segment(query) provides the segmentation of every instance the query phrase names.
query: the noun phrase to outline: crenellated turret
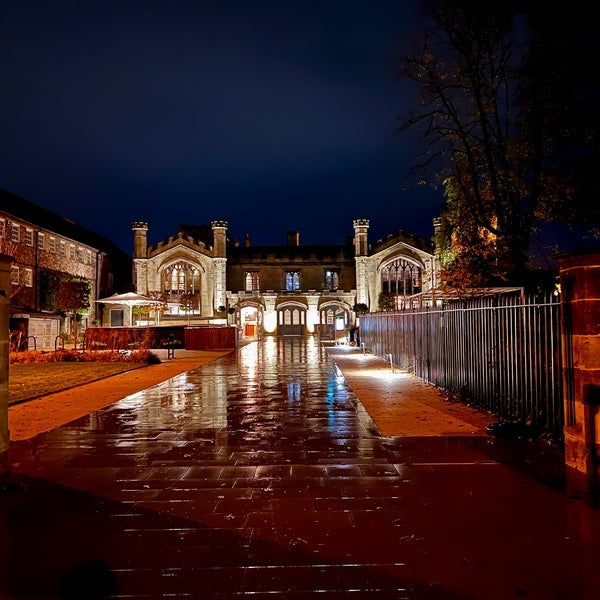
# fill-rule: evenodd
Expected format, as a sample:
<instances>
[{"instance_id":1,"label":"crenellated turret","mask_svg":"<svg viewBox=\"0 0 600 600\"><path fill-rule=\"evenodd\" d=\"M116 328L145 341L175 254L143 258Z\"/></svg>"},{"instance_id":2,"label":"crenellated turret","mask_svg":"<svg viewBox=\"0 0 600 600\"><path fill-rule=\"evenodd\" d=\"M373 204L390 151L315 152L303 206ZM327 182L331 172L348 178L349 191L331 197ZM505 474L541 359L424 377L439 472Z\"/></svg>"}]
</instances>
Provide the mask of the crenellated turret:
<instances>
[{"instance_id":1,"label":"crenellated turret","mask_svg":"<svg viewBox=\"0 0 600 600\"><path fill-rule=\"evenodd\" d=\"M147 241L148 223L141 221L132 222L132 229L134 233L133 258L145 258L147 253Z\"/></svg>"},{"instance_id":2,"label":"crenellated turret","mask_svg":"<svg viewBox=\"0 0 600 600\"><path fill-rule=\"evenodd\" d=\"M212 221L211 226L213 230L214 241L213 254L215 258L226 258L226 236L228 225L228 221Z\"/></svg>"},{"instance_id":3,"label":"crenellated turret","mask_svg":"<svg viewBox=\"0 0 600 600\"><path fill-rule=\"evenodd\" d=\"M355 235L355 256L368 256L368 231L370 223L368 219L355 219L353 223Z\"/></svg>"}]
</instances>

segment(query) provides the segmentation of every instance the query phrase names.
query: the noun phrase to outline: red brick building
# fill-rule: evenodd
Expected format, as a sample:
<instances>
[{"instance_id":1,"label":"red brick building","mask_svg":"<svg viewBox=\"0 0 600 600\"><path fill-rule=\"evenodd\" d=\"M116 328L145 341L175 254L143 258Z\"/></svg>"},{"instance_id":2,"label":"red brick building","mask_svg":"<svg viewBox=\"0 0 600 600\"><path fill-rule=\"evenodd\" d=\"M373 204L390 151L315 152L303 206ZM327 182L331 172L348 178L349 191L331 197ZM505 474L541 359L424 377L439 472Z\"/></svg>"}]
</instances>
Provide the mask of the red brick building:
<instances>
[{"instance_id":1,"label":"red brick building","mask_svg":"<svg viewBox=\"0 0 600 600\"><path fill-rule=\"evenodd\" d=\"M36 349L55 347L57 336L70 333L73 325L73 315L65 315L56 309L55 296L56 289L62 280L73 278L89 282L91 289L91 301L89 310L80 316L82 332L87 325L96 319L96 300L101 297L131 289L131 260L129 256L108 240L72 222L61 216L0 188L0 252L14 257L10 279L10 326L13 344Z\"/></svg>"}]
</instances>

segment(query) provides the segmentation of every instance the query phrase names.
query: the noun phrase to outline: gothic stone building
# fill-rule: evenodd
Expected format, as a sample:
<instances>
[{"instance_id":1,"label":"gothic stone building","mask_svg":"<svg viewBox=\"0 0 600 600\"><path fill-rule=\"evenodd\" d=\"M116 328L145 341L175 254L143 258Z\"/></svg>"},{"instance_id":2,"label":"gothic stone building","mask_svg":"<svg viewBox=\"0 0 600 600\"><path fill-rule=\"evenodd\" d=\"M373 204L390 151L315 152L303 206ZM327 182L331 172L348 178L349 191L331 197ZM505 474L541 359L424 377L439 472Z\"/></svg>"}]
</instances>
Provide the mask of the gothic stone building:
<instances>
[{"instance_id":1,"label":"gothic stone building","mask_svg":"<svg viewBox=\"0 0 600 600\"><path fill-rule=\"evenodd\" d=\"M210 226L180 226L177 234L153 246L147 246L148 223L134 222L134 284L137 293L164 301L167 308L161 318L162 324L179 322L185 324L220 323L236 324L244 335L268 334L287 335L317 334L324 338L351 337L357 323L357 304L371 311L379 310L384 300L387 307L399 307L422 292L427 292L435 283L433 247L424 240L400 231L370 245L368 238L369 220L356 218L353 223L354 235L346 245L301 245L299 232L288 232L287 244L279 246L251 246L248 234L243 244L236 243L228 236L228 222L213 220Z\"/></svg>"}]
</instances>

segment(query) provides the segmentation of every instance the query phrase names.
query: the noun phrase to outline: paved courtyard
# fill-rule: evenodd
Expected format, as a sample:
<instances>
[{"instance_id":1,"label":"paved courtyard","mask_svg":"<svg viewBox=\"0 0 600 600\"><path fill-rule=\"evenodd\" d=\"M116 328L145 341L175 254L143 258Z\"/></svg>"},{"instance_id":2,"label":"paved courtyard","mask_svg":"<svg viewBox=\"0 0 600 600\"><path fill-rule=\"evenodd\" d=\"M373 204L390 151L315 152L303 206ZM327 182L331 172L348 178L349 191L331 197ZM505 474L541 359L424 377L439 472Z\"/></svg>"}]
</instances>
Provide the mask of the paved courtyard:
<instances>
[{"instance_id":1,"label":"paved courtyard","mask_svg":"<svg viewBox=\"0 0 600 600\"><path fill-rule=\"evenodd\" d=\"M600 521L598 512L571 483L551 453L532 452L528 444L489 437L477 422L467 422L458 412L435 434L432 415L448 411L432 405L422 413L423 436L412 430L404 435L383 435L372 414L379 398L379 411L396 389L380 363L368 366L358 349L325 348L315 340L266 338L27 440L10 443L10 486L0 494L0 599L101 598L99 590L123 599L354 598L430 600L526 598L544 600L600 598Z\"/></svg>"}]
</instances>

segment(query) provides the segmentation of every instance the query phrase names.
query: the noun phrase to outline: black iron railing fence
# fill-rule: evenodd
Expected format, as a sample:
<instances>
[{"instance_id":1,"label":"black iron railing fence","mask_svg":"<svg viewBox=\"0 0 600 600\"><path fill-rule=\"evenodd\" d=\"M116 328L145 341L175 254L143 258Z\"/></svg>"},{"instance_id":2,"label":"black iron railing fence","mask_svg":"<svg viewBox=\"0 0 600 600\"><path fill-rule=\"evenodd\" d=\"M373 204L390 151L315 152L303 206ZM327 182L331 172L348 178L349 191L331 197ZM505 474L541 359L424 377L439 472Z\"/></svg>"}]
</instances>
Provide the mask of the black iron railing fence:
<instances>
[{"instance_id":1,"label":"black iron railing fence","mask_svg":"<svg viewBox=\"0 0 600 600\"><path fill-rule=\"evenodd\" d=\"M464 402L497 416L503 420L527 425L562 444L564 417L561 352L560 298L549 293L544 296L525 295L482 297L451 301L440 307L368 314L360 316L360 339L367 351L391 360L393 364L458 397Z\"/></svg>"}]
</instances>

